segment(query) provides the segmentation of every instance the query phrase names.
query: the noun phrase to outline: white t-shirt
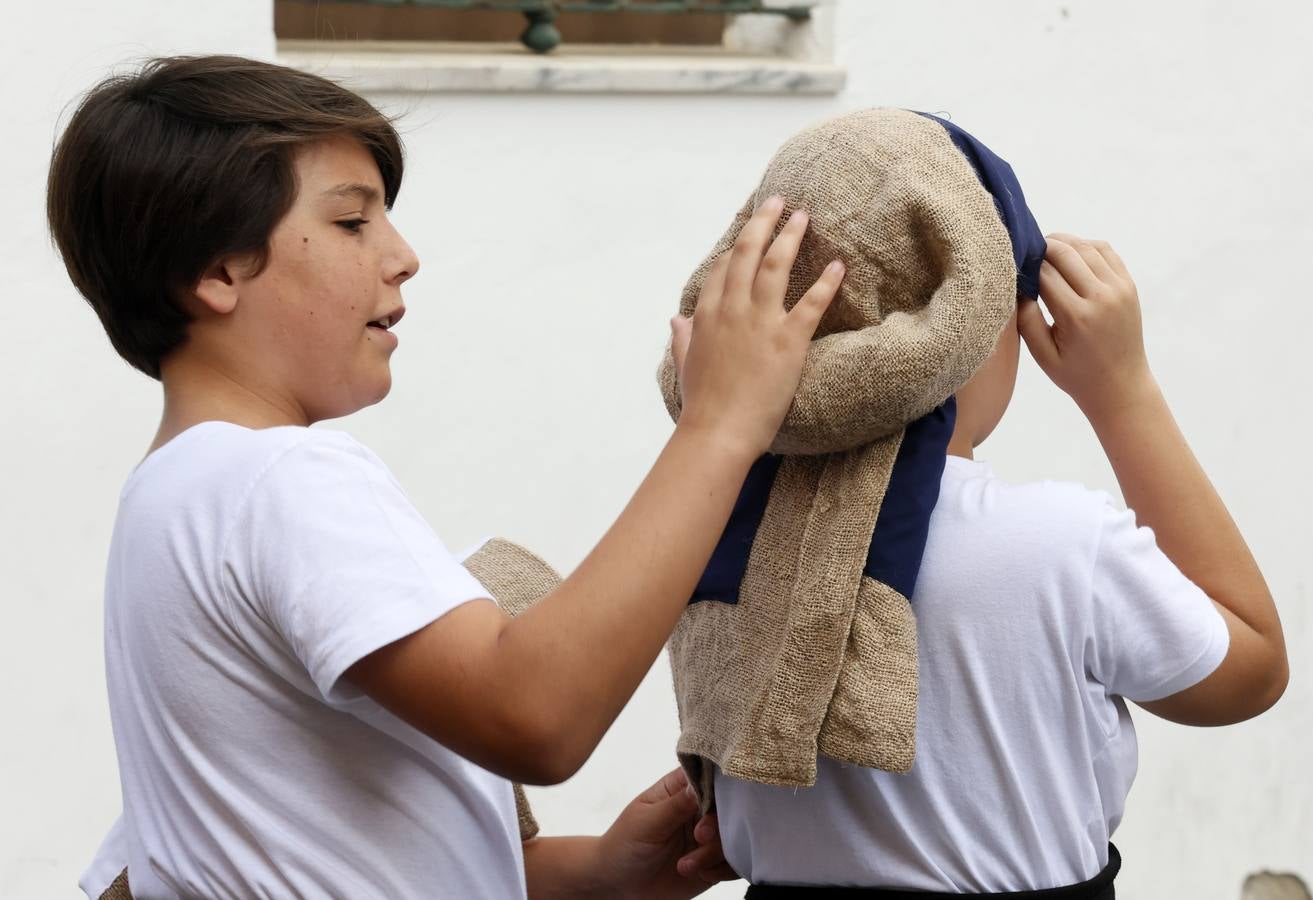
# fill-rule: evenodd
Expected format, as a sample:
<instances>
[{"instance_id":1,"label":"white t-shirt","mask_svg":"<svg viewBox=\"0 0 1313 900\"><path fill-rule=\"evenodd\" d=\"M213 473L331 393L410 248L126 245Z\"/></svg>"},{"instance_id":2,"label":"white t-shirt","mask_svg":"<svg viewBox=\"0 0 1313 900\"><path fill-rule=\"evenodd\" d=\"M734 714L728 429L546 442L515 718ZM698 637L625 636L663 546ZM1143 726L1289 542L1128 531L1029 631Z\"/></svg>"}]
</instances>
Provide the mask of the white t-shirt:
<instances>
[{"instance_id":1,"label":"white t-shirt","mask_svg":"<svg viewBox=\"0 0 1313 900\"><path fill-rule=\"evenodd\" d=\"M1136 528L1133 514L1115 509L1107 495L1064 482L1011 485L996 478L985 463L949 457L913 601L918 630L920 691L916 756L911 774L898 775L821 759L815 787L799 790L748 783L717 773L715 785L722 838L728 861L750 882L849 885L947 892L996 892L1048 888L1083 882L1106 865L1108 841L1120 821L1137 765L1137 740L1123 699L1158 700L1199 682L1220 664L1230 644L1226 625L1211 601L1161 553L1149 528Z\"/></svg>"},{"instance_id":2,"label":"white t-shirt","mask_svg":"<svg viewBox=\"0 0 1313 900\"><path fill-rule=\"evenodd\" d=\"M213 421L192 427L149 456L130 476L121 496L106 575L105 660L124 809L81 884L95 898L126 863L137 900L174 897L524 898L522 851L511 785L401 722L340 677L366 654L425 626L460 604L489 594L448 552L377 457L341 432L291 427L256 430Z\"/></svg>"}]
</instances>

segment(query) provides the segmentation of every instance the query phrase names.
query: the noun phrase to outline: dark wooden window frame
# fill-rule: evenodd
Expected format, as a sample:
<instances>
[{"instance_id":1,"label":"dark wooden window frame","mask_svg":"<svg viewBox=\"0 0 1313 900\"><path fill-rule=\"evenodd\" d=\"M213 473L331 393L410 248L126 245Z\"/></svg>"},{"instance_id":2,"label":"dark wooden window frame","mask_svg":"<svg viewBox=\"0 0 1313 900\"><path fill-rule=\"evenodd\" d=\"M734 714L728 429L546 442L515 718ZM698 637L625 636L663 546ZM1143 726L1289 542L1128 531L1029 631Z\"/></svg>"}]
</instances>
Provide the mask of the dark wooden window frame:
<instances>
[{"instance_id":1,"label":"dark wooden window frame","mask_svg":"<svg viewBox=\"0 0 1313 900\"><path fill-rule=\"evenodd\" d=\"M274 0L274 30L278 40L518 43L527 24L523 13L511 11L463 10L422 6L312 0ZM647 45L712 47L720 44L729 17L721 14L664 15L624 11L609 13L562 12L554 20L564 45Z\"/></svg>"}]
</instances>

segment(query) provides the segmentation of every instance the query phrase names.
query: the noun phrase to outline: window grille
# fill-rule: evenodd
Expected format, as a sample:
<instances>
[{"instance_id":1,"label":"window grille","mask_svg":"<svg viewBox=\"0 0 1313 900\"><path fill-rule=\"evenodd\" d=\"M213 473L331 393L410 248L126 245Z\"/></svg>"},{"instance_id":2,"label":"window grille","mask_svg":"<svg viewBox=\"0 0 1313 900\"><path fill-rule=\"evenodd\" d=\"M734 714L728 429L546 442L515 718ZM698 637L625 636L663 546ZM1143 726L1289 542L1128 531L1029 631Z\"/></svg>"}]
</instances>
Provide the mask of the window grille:
<instances>
[{"instance_id":1,"label":"window grille","mask_svg":"<svg viewBox=\"0 0 1313 900\"><path fill-rule=\"evenodd\" d=\"M761 0L335 0L347 6L370 6L395 9L468 11L521 13L527 21L519 40L535 53L548 53L562 43L562 36L557 27L557 17L564 14L634 13L673 16L718 17L721 24L728 15L768 15L784 17L795 22L804 22L811 17L812 3L768 4ZM277 0L276 21L282 16L284 21L293 21L298 0ZM693 29L692 43L704 43L707 28ZM700 29L703 37L695 36Z\"/></svg>"}]
</instances>

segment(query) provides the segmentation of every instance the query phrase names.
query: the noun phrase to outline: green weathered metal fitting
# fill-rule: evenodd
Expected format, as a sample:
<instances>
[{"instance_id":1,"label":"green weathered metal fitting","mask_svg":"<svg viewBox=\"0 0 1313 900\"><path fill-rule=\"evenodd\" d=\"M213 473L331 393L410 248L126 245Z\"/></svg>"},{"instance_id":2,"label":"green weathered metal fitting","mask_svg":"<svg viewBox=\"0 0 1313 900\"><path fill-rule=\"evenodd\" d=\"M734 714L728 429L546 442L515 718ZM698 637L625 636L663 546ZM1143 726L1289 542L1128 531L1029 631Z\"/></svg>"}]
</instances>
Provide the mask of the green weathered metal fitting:
<instances>
[{"instance_id":1,"label":"green weathered metal fitting","mask_svg":"<svg viewBox=\"0 0 1313 900\"><path fill-rule=\"evenodd\" d=\"M522 12L528 20L528 26L521 36L521 42L536 53L546 53L560 45L561 35L554 23L557 14L575 12L623 12L707 14L766 14L783 16L795 22L807 21L811 18L812 5L767 6L762 0L647 0L641 3L630 0L347 0L351 2L396 6L407 5L462 10L481 10Z\"/></svg>"}]
</instances>

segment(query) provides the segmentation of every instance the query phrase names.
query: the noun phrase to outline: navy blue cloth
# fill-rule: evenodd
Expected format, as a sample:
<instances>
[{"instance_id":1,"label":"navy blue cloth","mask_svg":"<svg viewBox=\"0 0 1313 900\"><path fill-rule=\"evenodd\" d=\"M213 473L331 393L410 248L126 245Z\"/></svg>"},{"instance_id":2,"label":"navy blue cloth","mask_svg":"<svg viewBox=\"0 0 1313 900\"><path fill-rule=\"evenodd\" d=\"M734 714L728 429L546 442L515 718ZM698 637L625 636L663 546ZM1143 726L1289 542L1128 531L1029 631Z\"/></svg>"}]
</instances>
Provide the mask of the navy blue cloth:
<instances>
[{"instance_id":1,"label":"navy blue cloth","mask_svg":"<svg viewBox=\"0 0 1313 900\"><path fill-rule=\"evenodd\" d=\"M1019 182L1011 166L981 142L953 122L928 113L918 113L944 126L955 145L971 164L982 184L992 195L998 212L1011 240L1018 281L1018 293L1030 299L1038 298L1040 265L1046 249L1046 240L1026 202Z\"/></svg>"},{"instance_id":2,"label":"navy blue cloth","mask_svg":"<svg viewBox=\"0 0 1313 900\"><path fill-rule=\"evenodd\" d=\"M863 573L892 587L910 599L915 588L927 538L930 516L937 501L947 448L955 423L955 400L950 396L943 405L907 427L880 509ZM1018 180L1009 164L956 124L928 113L919 113L941 124L991 195L1011 241L1017 272L1018 294L1034 299L1038 294L1039 269L1047 244L1026 202ZM726 528L690 601L738 602L741 583L747 567L752 545L763 517L781 460L777 455L765 455L751 468Z\"/></svg>"},{"instance_id":3,"label":"navy blue cloth","mask_svg":"<svg viewBox=\"0 0 1313 900\"><path fill-rule=\"evenodd\" d=\"M946 451L954 429L956 414L956 398L950 397L944 404L907 427L898 453L877 519L864 570L864 574L895 589L906 598L911 598L914 592L928 534L929 520L937 502L946 460Z\"/></svg>"},{"instance_id":4,"label":"navy blue cloth","mask_svg":"<svg viewBox=\"0 0 1313 900\"><path fill-rule=\"evenodd\" d=\"M737 499L726 528L694 592L691 602L711 600L734 604L738 601L741 584L748 564L751 548L766 508L770 494L782 457L771 453L761 457L753 464Z\"/></svg>"},{"instance_id":5,"label":"navy blue cloth","mask_svg":"<svg viewBox=\"0 0 1313 900\"><path fill-rule=\"evenodd\" d=\"M946 450L955 424L955 399L950 397L944 404L907 427L894 464L873 534L863 573L896 589L910 599L916 584L929 527L929 519L938 498L940 482L946 462ZM782 457L771 454L759 458L749 471L725 530L689 602L714 601L736 604L755 536L765 512Z\"/></svg>"}]
</instances>

